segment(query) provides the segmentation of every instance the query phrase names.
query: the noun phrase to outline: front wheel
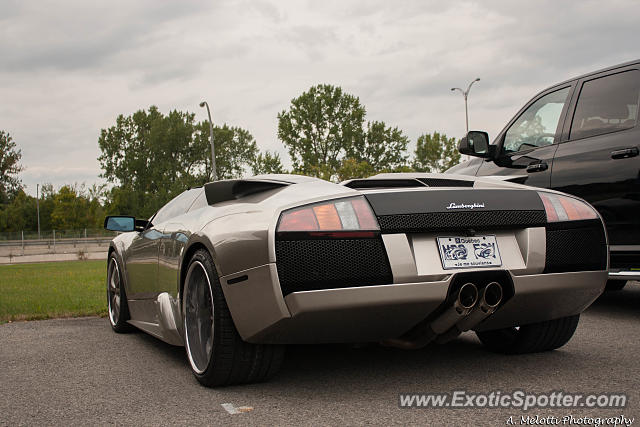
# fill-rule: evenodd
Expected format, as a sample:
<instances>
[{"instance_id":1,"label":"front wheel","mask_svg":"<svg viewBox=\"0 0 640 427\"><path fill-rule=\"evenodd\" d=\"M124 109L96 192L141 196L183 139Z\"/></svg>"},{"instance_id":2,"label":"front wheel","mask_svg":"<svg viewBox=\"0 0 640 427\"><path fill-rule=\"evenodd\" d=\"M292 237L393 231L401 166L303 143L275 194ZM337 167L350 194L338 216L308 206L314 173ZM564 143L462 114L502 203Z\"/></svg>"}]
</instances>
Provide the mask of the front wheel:
<instances>
[{"instance_id":1,"label":"front wheel","mask_svg":"<svg viewBox=\"0 0 640 427\"><path fill-rule=\"evenodd\" d=\"M274 375L280 367L283 359L283 346L252 344L242 340L234 324L229 310L211 257L206 250L202 249L196 252L190 261L184 287L183 300L183 314L186 352L194 375L200 383L208 387L265 381Z\"/></svg>"},{"instance_id":2,"label":"front wheel","mask_svg":"<svg viewBox=\"0 0 640 427\"><path fill-rule=\"evenodd\" d=\"M500 353L509 354L521 354L547 351L556 349L567 343L573 335L577 327L579 320L579 314L576 315L548 321L515 327L486 331L482 331L476 332L480 340L489 350Z\"/></svg>"},{"instance_id":3,"label":"front wheel","mask_svg":"<svg viewBox=\"0 0 640 427\"><path fill-rule=\"evenodd\" d=\"M126 322L130 319L127 300L121 273L115 253L112 253L109 258L107 274L107 293L108 315L111 326L114 331L120 333L127 332L132 329L131 325Z\"/></svg>"}]
</instances>

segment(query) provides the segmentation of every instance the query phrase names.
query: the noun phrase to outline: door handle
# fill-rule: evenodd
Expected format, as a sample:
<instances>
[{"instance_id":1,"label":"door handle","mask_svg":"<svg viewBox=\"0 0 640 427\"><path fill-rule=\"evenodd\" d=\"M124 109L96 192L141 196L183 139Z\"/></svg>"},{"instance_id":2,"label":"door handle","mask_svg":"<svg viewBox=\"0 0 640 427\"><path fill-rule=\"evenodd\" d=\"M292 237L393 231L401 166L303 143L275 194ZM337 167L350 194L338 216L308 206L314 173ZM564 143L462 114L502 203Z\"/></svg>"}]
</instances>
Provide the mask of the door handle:
<instances>
[{"instance_id":1,"label":"door handle","mask_svg":"<svg viewBox=\"0 0 640 427\"><path fill-rule=\"evenodd\" d=\"M545 162L538 162L536 163L532 163L527 166L526 171L531 173L544 171L548 169L548 164Z\"/></svg>"},{"instance_id":2,"label":"door handle","mask_svg":"<svg viewBox=\"0 0 640 427\"><path fill-rule=\"evenodd\" d=\"M611 158L614 159L620 159L634 157L639 155L640 153L638 147L631 147L629 148L628 148L617 150L611 152Z\"/></svg>"}]
</instances>

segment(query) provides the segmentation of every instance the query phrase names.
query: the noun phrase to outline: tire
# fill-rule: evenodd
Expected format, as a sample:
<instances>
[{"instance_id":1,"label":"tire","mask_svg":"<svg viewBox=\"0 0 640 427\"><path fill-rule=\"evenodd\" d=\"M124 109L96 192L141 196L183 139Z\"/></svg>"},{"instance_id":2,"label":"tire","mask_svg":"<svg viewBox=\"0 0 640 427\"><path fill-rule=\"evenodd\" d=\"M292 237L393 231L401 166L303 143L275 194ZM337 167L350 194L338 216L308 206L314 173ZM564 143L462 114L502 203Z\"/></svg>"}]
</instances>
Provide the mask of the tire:
<instances>
[{"instance_id":1,"label":"tire","mask_svg":"<svg viewBox=\"0 0 640 427\"><path fill-rule=\"evenodd\" d=\"M184 339L187 356L194 375L202 385L209 387L266 381L276 374L281 366L284 354L284 346L254 344L248 343L242 340L235 326L226 302L212 258L206 250L200 249L193 256L190 261L184 285L183 300L183 315Z\"/></svg>"},{"instance_id":2,"label":"tire","mask_svg":"<svg viewBox=\"0 0 640 427\"><path fill-rule=\"evenodd\" d=\"M553 350L561 347L567 343L573 335L577 327L579 320L579 313L578 315L537 323L522 326L486 331L480 331L476 333L482 343L491 351L506 354L520 354L540 352Z\"/></svg>"},{"instance_id":3,"label":"tire","mask_svg":"<svg viewBox=\"0 0 640 427\"><path fill-rule=\"evenodd\" d=\"M127 322L130 318L125 289L119 264L115 253L111 253L108 264L107 277L107 302L108 316L112 329L118 333L124 333L133 330L132 326Z\"/></svg>"},{"instance_id":4,"label":"tire","mask_svg":"<svg viewBox=\"0 0 640 427\"><path fill-rule=\"evenodd\" d=\"M608 280L606 284L605 291L619 291L623 289L627 283L627 281L623 280Z\"/></svg>"}]
</instances>

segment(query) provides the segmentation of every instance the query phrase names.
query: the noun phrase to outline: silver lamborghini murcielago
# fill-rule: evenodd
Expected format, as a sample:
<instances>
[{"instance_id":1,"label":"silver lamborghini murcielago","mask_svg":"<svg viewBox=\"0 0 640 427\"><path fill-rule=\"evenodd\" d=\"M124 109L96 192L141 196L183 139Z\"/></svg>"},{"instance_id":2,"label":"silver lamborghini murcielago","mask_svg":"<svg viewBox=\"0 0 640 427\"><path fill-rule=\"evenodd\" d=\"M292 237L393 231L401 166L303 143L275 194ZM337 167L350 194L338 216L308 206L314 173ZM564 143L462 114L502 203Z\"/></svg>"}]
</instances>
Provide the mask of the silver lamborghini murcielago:
<instances>
[{"instance_id":1,"label":"silver lamborghini murcielago","mask_svg":"<svg viewBox=\"0 0 640 427\"><path fill-rule=\"evenodd\" d=\"M373 342L408 349L450 340L471 329L490 350L505 353L528 353L555 349L565 344L574 334L580 315L604 290L608 267L607 237L599 214L583 200L550 190L542 190L495 179L450 175L410 173L388 174L336 183L295 175L266 175L245 179L218 181L185 191L163 207L148 221L122 216L106 217L105 228L121 232L109 247L107 296L110 323L117 333L134 326L171 344L184 346L195 377L207 387L268 380L280 368L285 343Z\"/></svg>"}]
</instances>

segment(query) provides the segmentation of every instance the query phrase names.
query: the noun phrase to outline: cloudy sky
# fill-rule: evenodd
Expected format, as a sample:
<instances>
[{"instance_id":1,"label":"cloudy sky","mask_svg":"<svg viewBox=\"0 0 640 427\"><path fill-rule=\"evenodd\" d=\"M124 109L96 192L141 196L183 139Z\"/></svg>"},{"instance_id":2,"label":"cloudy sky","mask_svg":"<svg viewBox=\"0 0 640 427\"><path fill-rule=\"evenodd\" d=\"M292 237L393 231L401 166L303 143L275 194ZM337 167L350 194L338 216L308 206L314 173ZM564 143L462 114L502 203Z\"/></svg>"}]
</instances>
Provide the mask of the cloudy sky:
<instances>
[{"instance_id":1,"label":"cloudy sky","mask_svg":"<svg viewBox=\"0 0 640 427\"><path fill-rule=\"evenodd\" d=\"M285 150L277 138L277 113L288 107L290 100L317 83L331 83L359 97L367 110L367 118L400 127L413 141L422 133L437 130L460 138L464 133L464 106L461 94L449 91L452 86L463 86L476 77L483 79L473 87L469 100L470 127L496 134L509 118L533 95L551 84L592 70L639 58L637 39L640 1L559 1L353 1L186 1L32 2L4 0L0 3L0 129L10 132L23 152L21 179L33 195L36 183L91 183L100 181L97 140L101 129L114 125L116 116L156 105L164 112L174 109L193 111L201 121L207 116L197 103L204 98L212 105L214 122L241 126L251 131L262 149L277 150L289 164Z\"/></svg>"}]
</instances>

